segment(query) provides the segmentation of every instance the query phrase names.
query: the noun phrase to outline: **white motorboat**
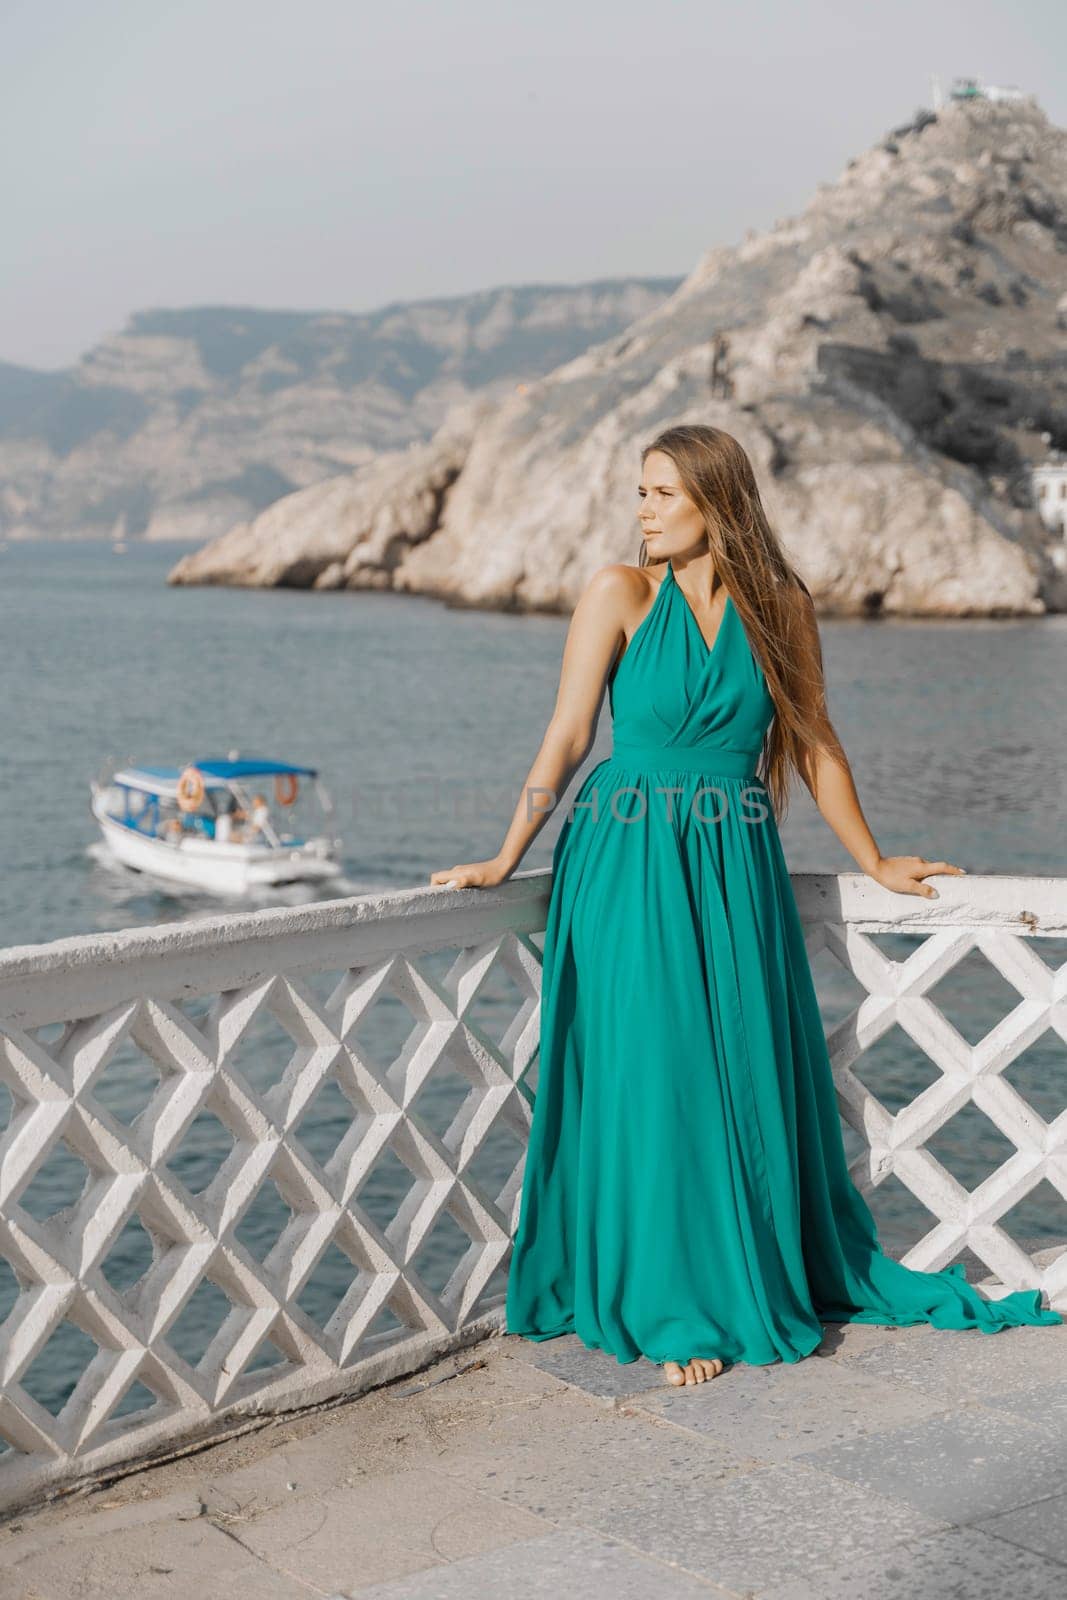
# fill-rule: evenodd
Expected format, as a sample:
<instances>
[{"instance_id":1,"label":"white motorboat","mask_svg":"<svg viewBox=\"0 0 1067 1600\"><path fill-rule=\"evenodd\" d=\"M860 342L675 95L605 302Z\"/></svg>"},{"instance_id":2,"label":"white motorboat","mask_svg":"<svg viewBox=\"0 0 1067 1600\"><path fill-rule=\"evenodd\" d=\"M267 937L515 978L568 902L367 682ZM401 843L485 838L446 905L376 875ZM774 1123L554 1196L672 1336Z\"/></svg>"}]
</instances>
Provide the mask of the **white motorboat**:
<instances>
[{"instance_id":1,"label":"white motorboat","mask_svg":"<svg viewBox=\"0 0 1067 1600\"><path fill-rule=\"evenodd\" d=\"M231 756L198 760L183 766L129 766L91 784L91 810L113 857L127 867L174 883L225 894L239 894L266 886L323 881L341 874L340 840L332 834L333 803L315 768L277 761Z\"/></svg>"}]
</instances>

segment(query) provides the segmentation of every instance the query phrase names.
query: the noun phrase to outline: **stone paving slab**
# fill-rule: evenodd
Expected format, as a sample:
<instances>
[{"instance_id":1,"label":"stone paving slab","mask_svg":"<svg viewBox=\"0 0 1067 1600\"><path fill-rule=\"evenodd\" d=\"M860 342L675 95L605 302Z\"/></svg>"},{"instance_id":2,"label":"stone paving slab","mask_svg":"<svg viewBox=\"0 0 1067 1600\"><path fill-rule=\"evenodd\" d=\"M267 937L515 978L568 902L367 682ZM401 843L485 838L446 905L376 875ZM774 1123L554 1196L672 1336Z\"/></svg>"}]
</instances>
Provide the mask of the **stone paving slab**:
<instances>
[{"instance_id":1,"label":"stone paving slab","mask_svg":"<svg viewBox=\"0 0 1067 1600\"><path fill-rule=\"evenodd\" d=\"M657 1390L636 1400L642 1411L714 1439L718 1444L770 1461L784 1461L806 1451L885 1430L935 1414L939 1410L938 1401L920 1391L865 1376L837 1361L809 1358L793 1365L739 1366L702 1385Z\"/></svg>"},{"instance_id":2,"label":"stone paving slab","mask_svg":"<svg viewBox=\"0 0 1067 1600\"><path fill-rule=\"evenodd\" d=\"M990 1335L974 1329L964 1331L936 1329L924 1325L909 1330L909 1339L882 1342L847 1359L858 1372L893 1383L907 1383L929 1394L946 1406L960 1403L993 1401L1001 1393L1063 1378L1067 1373L1067 1324L1002 1329Z\"/></svg>"},{"instance_id":3,"label":"stone paving slab","mask_svg":"<svg viewBox=\"0 0 1067 1600\"><path fill-rule=\"evenodd\" d=\"M945 1524L902 1503L800 1464L769 1465L710 1483L682 1472L654 1483L622 1479L592 1487L575 1499L569 1515L576 1521L725 1588L747 1593L807 1576L815 1566L885 1557L903 1540L944 1529Z\"/></svg>"},{"instance_id":4,"label":"stone paving slab","mask_svg":"<svg viewBox=\"0 0 1067 1600\"><path fill-rule=\"evenodd\" d=\"M360 1590L360 1600L486 1600L490 1597L520 1596L525 1600L567 1600L579 1587L583 1600L713 1600L717 1591L702 1582L645 1557L622 1544L580 1529L560 1532L409 1578Z\"/></svg>"},{"instance_id":5,"label":"stone paving slab","mask_svg":"<svg viewBox=\"0 0 1067 1600\"><path fill-rule=\"evenodd\" d=\"M47 1511L31 1516L6 1528L0 1543L0 1572L5 1573L18 1565L61 1546L77 1547L100 1537L102 1532L113 1534L129 1528L146 1528L150 1523L195 1521L203 1514L201 1495L193 1486L149 1500L134 1499L120 1504L109 1499L105 1490L95 1497L98 1508L79 1515L69 1515L62 1519Z\"/></svg>"},{"instance_id":6,"label":"stone paving slab","mask_svg":"<svg viewBox=\"0 0 1067 1600\"><path fill-rule=\"evenodd\" d=\"M203 1501L196 1489L188 1489L147 1501L135 1500L123 1505L58 1520L44 1515L28 1519L23 1532L9 1534L0 1546L0 1593L4 1600L67 1600L73 1595L89 1600L125 1593L154 1600L188 1595L187 1583L203 1579L214 1594L217 1580L225 1582L226 1596L264 1596L264 1600L287 1600L293 1596L307 1597L312 1591L264 1568L261 1562L204 1517ZM112 1503L101 1496L105 1508Z\"/></svg>"},{"instance_id":7,"label":"stone paving slab","mask_svg":"<svg viewBox=\"0 0 1067 1600\"><path fill-rule=\"evenodd\" d=\"M726 1476L762 1464L756 1459L722 1447L715 1442L646 1418L599 1410L577 1395L566 1395L531 1418L527 1412L509 1412L494 1418L470 1438L459 1438L434 1458L434 1470L467 1486L471 1491L494 1496L554 1522L569 1524L580 1519L587 1496L609 1496L621 1485L654 1487L681 1480L698 1484L709 1496Z\"/></svg>"},{"instance_id":8,"label":"stone paving slab","mask_svg":"<svg viewBox=\"0 0 1067 1600\"><path fill-rule=\"evenodd\" d=\"M575 1335L567 1334L551 1340L531 1341L512 1335L507 1338L519 1341L519 1356L526 1363L554 1376L593 1397L609 1402L664 1387L666 1381L661 1366L642 1357L631 1363L619 1363L613 1354L598 1350L587 1349Z\"/></svg>"},{"instance_id":9,"label":"stone paving slab","mask_svg":"<svg viewBox=\"0 0 1067 1600\"><path fill-rule=\"evenodd\" d=\"M1064 1564L1062 1595L1067 1595L1067 1493L1040 1498L1031 1503L984 1519L973 1526L1010 1543Z\"/></svg>"},{"instance_id":10,"label":"stone paving slab","mask_svg":"<svg viewBox=\"0 0 1067 1600\"><path fill-rule=\"evenodd\" d=\"M884 1432L867 1435L795 1458L873 1492L901 1500L951 1523L965 1523L1025 1504L1041 1496L1067 1490L1067 1438L1059 1427L1046 1427L987 1408L975 1406Z\"/></svg>"},{"instance_id":11,"label":"stone paving slab","mask_svg":"<svg viewBox=\"0 0 1067 1600\"><path fill-rule=\"evenodd\" d=\"M812 1354L813 1358L840 1360L856 1355L876 1346L905 1342L914 1335L916 1329L912 1328L866 1323L829 1322L823 1324L823 1341Z\"/></svg>"},{"instance_id":12,"label":"stone paving slab","mask_svg":"<svg viewBox=\"0 0 1067 1600\"><path fill-rule=\"evenodd\" d=\"M897 1546L886 1556L821 1570L807 1579L761 1591L759 1600L907 1600L1011 1600L1025 1595L1026 1600L1062 1600L1067 1590L1067 1568L971 1528L956 1529Z\"/></svg>"},{"instance_id":13,"label":"stone paving slab","mask_svg":"<svg viewBox=\"0 0 1067 1600\"><path fill-rule=\"evenodd\" d=\"M1041 1424L1054 1424L1062 1428L1067 1427L1067 1370L1060 1379L1052 1382L991 1394L985 1402L991 1408L1013 1414Z\"/></svg>"},{"instance_id":14,"label":"stone paving slab","mask_svg":"<svg viewBox=\"0 0 1067 1600\"><path fill-rule=\"evenodd\" d=\"M115 1600L116 1595L145 1600L186 1600L191 1593L205 1597L264 1596L264 1600L290 1600L295 1593L305 1600L313 1591L294 1585L291 1576L266 1569L254 1555L207 1521L156 1520L149 1524L116 1529L108 1537L56 1543L44 1553L0 1565L0 1594L7 1600Z\"/></svg>"},{"instance_id":15,"label":"stone paving slab","mask_svg":"<svg viewBox=\"0 0 1067 1600\"><path fill-rule=\"evenodd\" d=\"M522 1508L477 1493L425 1468L376 1478L324 1494L295 1499L288 1505L242 1523L238 1530L244 1546L277 1571L295 1574L321 1592L364 1586L440 1563L448 1563L551 1532L551 1526Z\"/></svg>"}]
</instances>

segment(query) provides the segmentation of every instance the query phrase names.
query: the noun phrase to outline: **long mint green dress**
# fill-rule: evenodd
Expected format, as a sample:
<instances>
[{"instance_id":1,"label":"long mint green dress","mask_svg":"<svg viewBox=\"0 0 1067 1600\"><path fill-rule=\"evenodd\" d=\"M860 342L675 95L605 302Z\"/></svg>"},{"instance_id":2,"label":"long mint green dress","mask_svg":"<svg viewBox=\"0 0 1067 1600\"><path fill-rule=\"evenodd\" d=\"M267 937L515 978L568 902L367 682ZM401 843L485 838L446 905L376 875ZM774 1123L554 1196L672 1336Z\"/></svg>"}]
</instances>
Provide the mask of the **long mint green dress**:
<instances>
[{"instance_id":1,"label":"long mint green dress","mask_svg":"<svg viewBox=\"0 0 1067 1600\"><path fill-rule=\"evenodd\" d=\"M615 746L580 784L557 840L544 949L539 1075L535 1095L522 1084L533 1114L506 1297L506 1331L539 1341L570 1333L624 1362L720 1356L726 1363L796 1362L820 1345L825 1321L997 1331L1007 1325L1063 1323L1035 1288L988 1301L966 1281L962 1261L938 1272L912 1271L882 1252L871 1211L850 1177L826 1042L798 911L767 789L753 774L775 708L731 598L709 647L669 564L658 592L608 682Z\"/></svg>"}]
</instances>

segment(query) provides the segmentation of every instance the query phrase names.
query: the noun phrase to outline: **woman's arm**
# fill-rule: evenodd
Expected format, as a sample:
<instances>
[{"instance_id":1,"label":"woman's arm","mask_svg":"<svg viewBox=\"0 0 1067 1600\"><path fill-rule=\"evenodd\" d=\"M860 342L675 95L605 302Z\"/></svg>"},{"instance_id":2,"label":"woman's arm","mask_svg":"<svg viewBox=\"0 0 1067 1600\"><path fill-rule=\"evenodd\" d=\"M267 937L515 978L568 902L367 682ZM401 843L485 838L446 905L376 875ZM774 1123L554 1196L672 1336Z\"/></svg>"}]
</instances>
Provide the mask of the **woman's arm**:
<instances>
[{"instance_id":1,"label":"woman's arm","mask_svg":"<svg viewBox=\"0 0 1067 1600\"><path fill-rule=\"evenodd\" d=\"M539 749L523 785L510 826L498 854L486 861L463 864L431 873L429 882L458 888L491 886L505 880L516 868L591 747L608 674L618 652L628 636L626 624L638 605L639 578L625 564L614 564L595 571L574 609L565 644L556 704Z\"/></svg>"},{"instance_id":2,"label":"woman's arm","mask_svg":"<svg viewBox=\"0 0 1067 1600\"><path fill-rule=\"evenodd\" d=\"M919 855L883 857L864 816L847 757L825 710L825 687L823 693L824 721L816 748L809 754L807 771L801 770L801 776L825 821L863 871L885 887L894 891L937 898L937 890L921 880L936 874L965 875L966 869L943 861L931 861ZM806 627L815 634L809 659L819 660L817 619L810 599L805 599L803 610Z\"/></svg>"},{"instance_id":3,"label":"woman's arm","mask_svg":"<svg viewBox=\"0 0 1067 1600\"><path fill-rule=\"evenodd\" d=\"M850 767L825 747L821 747L809 757L809 771L800 773L825 821L864 872L872 875L882 857L876 842L863 814Z\"/></svg>"}]
</instances>

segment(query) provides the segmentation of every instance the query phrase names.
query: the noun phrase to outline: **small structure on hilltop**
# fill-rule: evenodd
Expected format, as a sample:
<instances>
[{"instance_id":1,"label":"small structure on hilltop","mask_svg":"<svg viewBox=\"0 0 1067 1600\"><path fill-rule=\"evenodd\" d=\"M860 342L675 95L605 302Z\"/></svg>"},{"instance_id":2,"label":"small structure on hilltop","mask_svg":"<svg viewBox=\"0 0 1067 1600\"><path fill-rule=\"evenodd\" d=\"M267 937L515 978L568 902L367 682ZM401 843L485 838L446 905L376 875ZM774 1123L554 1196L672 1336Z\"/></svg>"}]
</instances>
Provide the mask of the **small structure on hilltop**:
<instances>
[{"instance_id":1,"label":"small structure on hilltop","mask_svg":"<svg viewBox=\"0 0 1067 1600\"><path fill-rule=\"evenodd\" d=\"M949 92L949 99L957 101L983 99L995 102L1034 100L1033 94L1013 85L1002 85L984 84L978 79L970 77L956 77ZM940 109L942 102L939 79L933 78L935 109Z\"/></svg>"},{"instance_id":2,"label":"small structure on hilltop","mask_svg":"<svg viewBox=\"0 0 1067 1600\"><path fill-rule=\"evenodd\" d=\"M1061 534L1067 542L1067 459L1059 451L1052 451L1047 461L1034 467L1031 472L1031 481L1035 504L1044 524L1050 531Z\"/></svg>"}]
</instances>

